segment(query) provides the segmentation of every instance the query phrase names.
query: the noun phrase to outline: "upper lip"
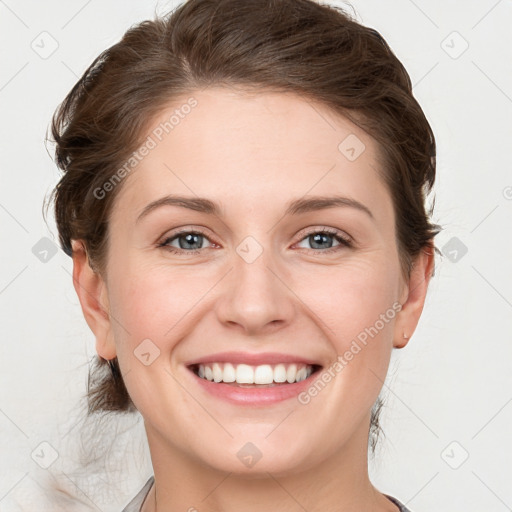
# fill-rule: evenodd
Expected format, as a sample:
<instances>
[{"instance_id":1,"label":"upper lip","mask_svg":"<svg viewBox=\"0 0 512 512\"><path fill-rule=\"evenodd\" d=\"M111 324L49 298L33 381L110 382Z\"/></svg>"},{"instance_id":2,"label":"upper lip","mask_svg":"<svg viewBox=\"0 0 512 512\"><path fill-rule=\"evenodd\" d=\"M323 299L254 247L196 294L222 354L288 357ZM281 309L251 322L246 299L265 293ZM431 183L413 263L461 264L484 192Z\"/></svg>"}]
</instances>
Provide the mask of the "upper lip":
<instances>
[{"instance_id":1,"label":"upper lip","mask_svg":"<svg viewBox=\"0 0 512 512\"><path fill-rule=\"evenodd\" d=\"M195 359L186 363L187 366L191 366L216 362L221 363L244 364L256 366L265 364L294 363L322 366L317 360L310 359L290 354L271 352L260 353L238 352L220 352Z\"/></svg>"}]
</instances>

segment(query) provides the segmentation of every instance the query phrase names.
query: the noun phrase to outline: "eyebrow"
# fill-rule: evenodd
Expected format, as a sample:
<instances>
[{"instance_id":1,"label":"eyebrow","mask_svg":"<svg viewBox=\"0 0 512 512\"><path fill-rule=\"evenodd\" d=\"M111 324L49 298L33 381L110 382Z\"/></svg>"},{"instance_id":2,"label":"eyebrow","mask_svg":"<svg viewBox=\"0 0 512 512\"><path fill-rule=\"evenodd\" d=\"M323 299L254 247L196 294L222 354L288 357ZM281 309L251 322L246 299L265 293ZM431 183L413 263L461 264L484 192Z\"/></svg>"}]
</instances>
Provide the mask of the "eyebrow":
<instances>
[{"instance_id":1,"label":"eyebrow","mask_svg":"<svg viewBox=\"0 0 512 512\"><path fill-rule=\"evenodd\" d=\"M360 202L351 198L339 196L311 196L293 200L287 204L287 208L284 215L297 215L315 211L338 207L351 207L367 214L370 218L374 220L374 216L369 208ZM154 210L163 206L176 206L184 208L214 216L223 217L222 211L218 204L206 198L171 195L167 195L152 202L145 206L136 219L136 224Z\"/></svg>"}]
</instances>

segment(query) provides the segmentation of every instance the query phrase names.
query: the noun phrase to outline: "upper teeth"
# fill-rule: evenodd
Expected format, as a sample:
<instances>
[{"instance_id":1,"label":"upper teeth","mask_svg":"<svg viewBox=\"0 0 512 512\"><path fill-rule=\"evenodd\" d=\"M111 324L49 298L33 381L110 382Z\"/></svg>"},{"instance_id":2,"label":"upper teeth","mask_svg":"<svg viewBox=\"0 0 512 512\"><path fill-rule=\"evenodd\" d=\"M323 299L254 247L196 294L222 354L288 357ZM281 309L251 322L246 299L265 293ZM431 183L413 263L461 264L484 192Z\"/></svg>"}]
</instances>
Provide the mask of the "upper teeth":
<instances>
[{"instance_id":1,"label":"upper teeth","mask_svg":"<svg viewBox=\"0 0 512 512\"><path fill-rule=\"evenodd\" d=\"M234 365L230 363L213 363L209 364L199 364L198 369L198 377L205 378L210 381L227 383L236 382L242 384L271 384L272 382L281 383L287 382L290 383L299 382L309 377L313 371L313 367L309 365L299 364L286 364L252 366L244 364Z\"/></svg>"}]
</instances>

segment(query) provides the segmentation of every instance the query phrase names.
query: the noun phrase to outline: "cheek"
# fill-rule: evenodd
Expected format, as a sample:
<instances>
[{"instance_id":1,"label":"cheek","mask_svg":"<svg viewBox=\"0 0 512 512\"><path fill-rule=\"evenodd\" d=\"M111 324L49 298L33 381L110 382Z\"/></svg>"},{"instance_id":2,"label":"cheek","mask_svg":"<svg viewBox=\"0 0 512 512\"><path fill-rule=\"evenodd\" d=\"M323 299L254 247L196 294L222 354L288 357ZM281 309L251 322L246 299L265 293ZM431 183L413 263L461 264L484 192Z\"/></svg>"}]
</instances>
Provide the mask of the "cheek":
<instances>
[{"instance_id":1,"label":"cheek","mask_svg":"<svg viewBox=\"0 0 512 512\"><path fill-rule=\"evenodd\" d=\"M393 268L375 263L373 264L352 264L333 272L325 283L328 291L321 294L310 293L304 301L321 319L325 327L324 332L332 348L332 358L330 367L324 370L320 378L324 383L314 384L310 387L311 398L317 394L326 398L312 399L312 414L322 416L321 408L328 407L331 411L331 417L341 421L346 421L348 430L344 431L348 436L349 425L353 425L362 419L367 414L380 392L387 373L392 347L395 320L400 307L396 300ZM325 386L329 389L325 395L316 392ZM328 400L329 395L337 399Z\"/></svg>"},{"instance_id":2,"label":"cheek","mask_svg":"<svg viewBox=\"0 0 512 512\"><path fill-rule=\"evenodd\" d=\"M379 258L376 253L374 257L359 260L355 258L340 265L304 274L295 281L297 293L323 323L331 339L335 340L337 348L341 349L362 331L377 324L378 331L387 334L391 329L396 312L393 307L397 297L397 272L394 266Z\"/></svg>"},{"instance_id":3,"label":"cheek","mask_svg":"<svg viewBox=\"0 0 512 512\"><path fill-rule=\"evenodd\" d=\"M302 289L298 294L321 321L324 326L324 333L329 340L333 351L333 364L337 357L339 363L332 373L341 377L335 381L341 394L349 393L345 400L354 400L354 407L373 402L381 387L387 373L393 340L395 319L400 308L396 294L397 270L391 261L375 254L367 259L354 260L340 267L333 267L325 274L318 274L303 281Z\"/></svg>"},{"instance_id":4,"label":"cheek","mask_svg":"<svg viewBox=\"0 0 512 512\"><path fill-rule=\"evenodd\" d=\"M136 258L128 264L120 267L112 276L113 290L108 294L112 297L111 308L115 320L112 324L118 353L124 352L128 362L128 352L133 352L143 340L150 339L158 348L162 354L169 354L197 323L197 314L208 306L211 295L207 292L212 289L224 271L205 267L201 272L197 267L173 264L169 261L148 263ZM163 364L166 358L158 358L158 365Z\"/></svg>"},{"instance_id":5,"label":"cheek","mask_svg":"<svg viewBox=\"0 0 512 512\"><path fill-rule=\"evenodd\" d=\"M156 344L161 351L170 350L173 340L172 329L186 314L197 295L194 291L197 284L194 279L186 279L184 284L183 278L176 273L159 267L147 268L141 266L129 270L125 270L122 276L118 274L112 304L112 312L117 322L112 323L116 333L117 350L133 349L143 340L148 338Z\"/></svg>"}]
</instances>

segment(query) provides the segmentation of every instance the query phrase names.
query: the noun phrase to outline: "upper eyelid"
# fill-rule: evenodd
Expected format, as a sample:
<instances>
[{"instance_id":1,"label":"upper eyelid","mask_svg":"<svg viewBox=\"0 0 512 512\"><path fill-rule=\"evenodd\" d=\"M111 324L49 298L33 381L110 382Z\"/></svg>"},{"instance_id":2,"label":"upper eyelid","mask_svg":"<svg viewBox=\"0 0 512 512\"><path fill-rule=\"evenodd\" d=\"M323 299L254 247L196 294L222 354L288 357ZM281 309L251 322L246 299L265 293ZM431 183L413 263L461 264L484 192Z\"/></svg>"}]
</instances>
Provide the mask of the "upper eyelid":
<instances>
[{"instance_id":1,"label":"upper eyelid","mask_svg":"<svg viewBox=\"0 0 512 512\"><path fill-rule=\"evenodd\" d=\"M316 226L318 227L305 228L301 230L302 236L299 241L300 241L305 237L311 234L316 233L320 233L325 232L333 236L338 236L345 239L349 241L353 241L353 238L347 233L345 231L338 228L334 228L326 226Z\"/></svg>"}]
</instances>

